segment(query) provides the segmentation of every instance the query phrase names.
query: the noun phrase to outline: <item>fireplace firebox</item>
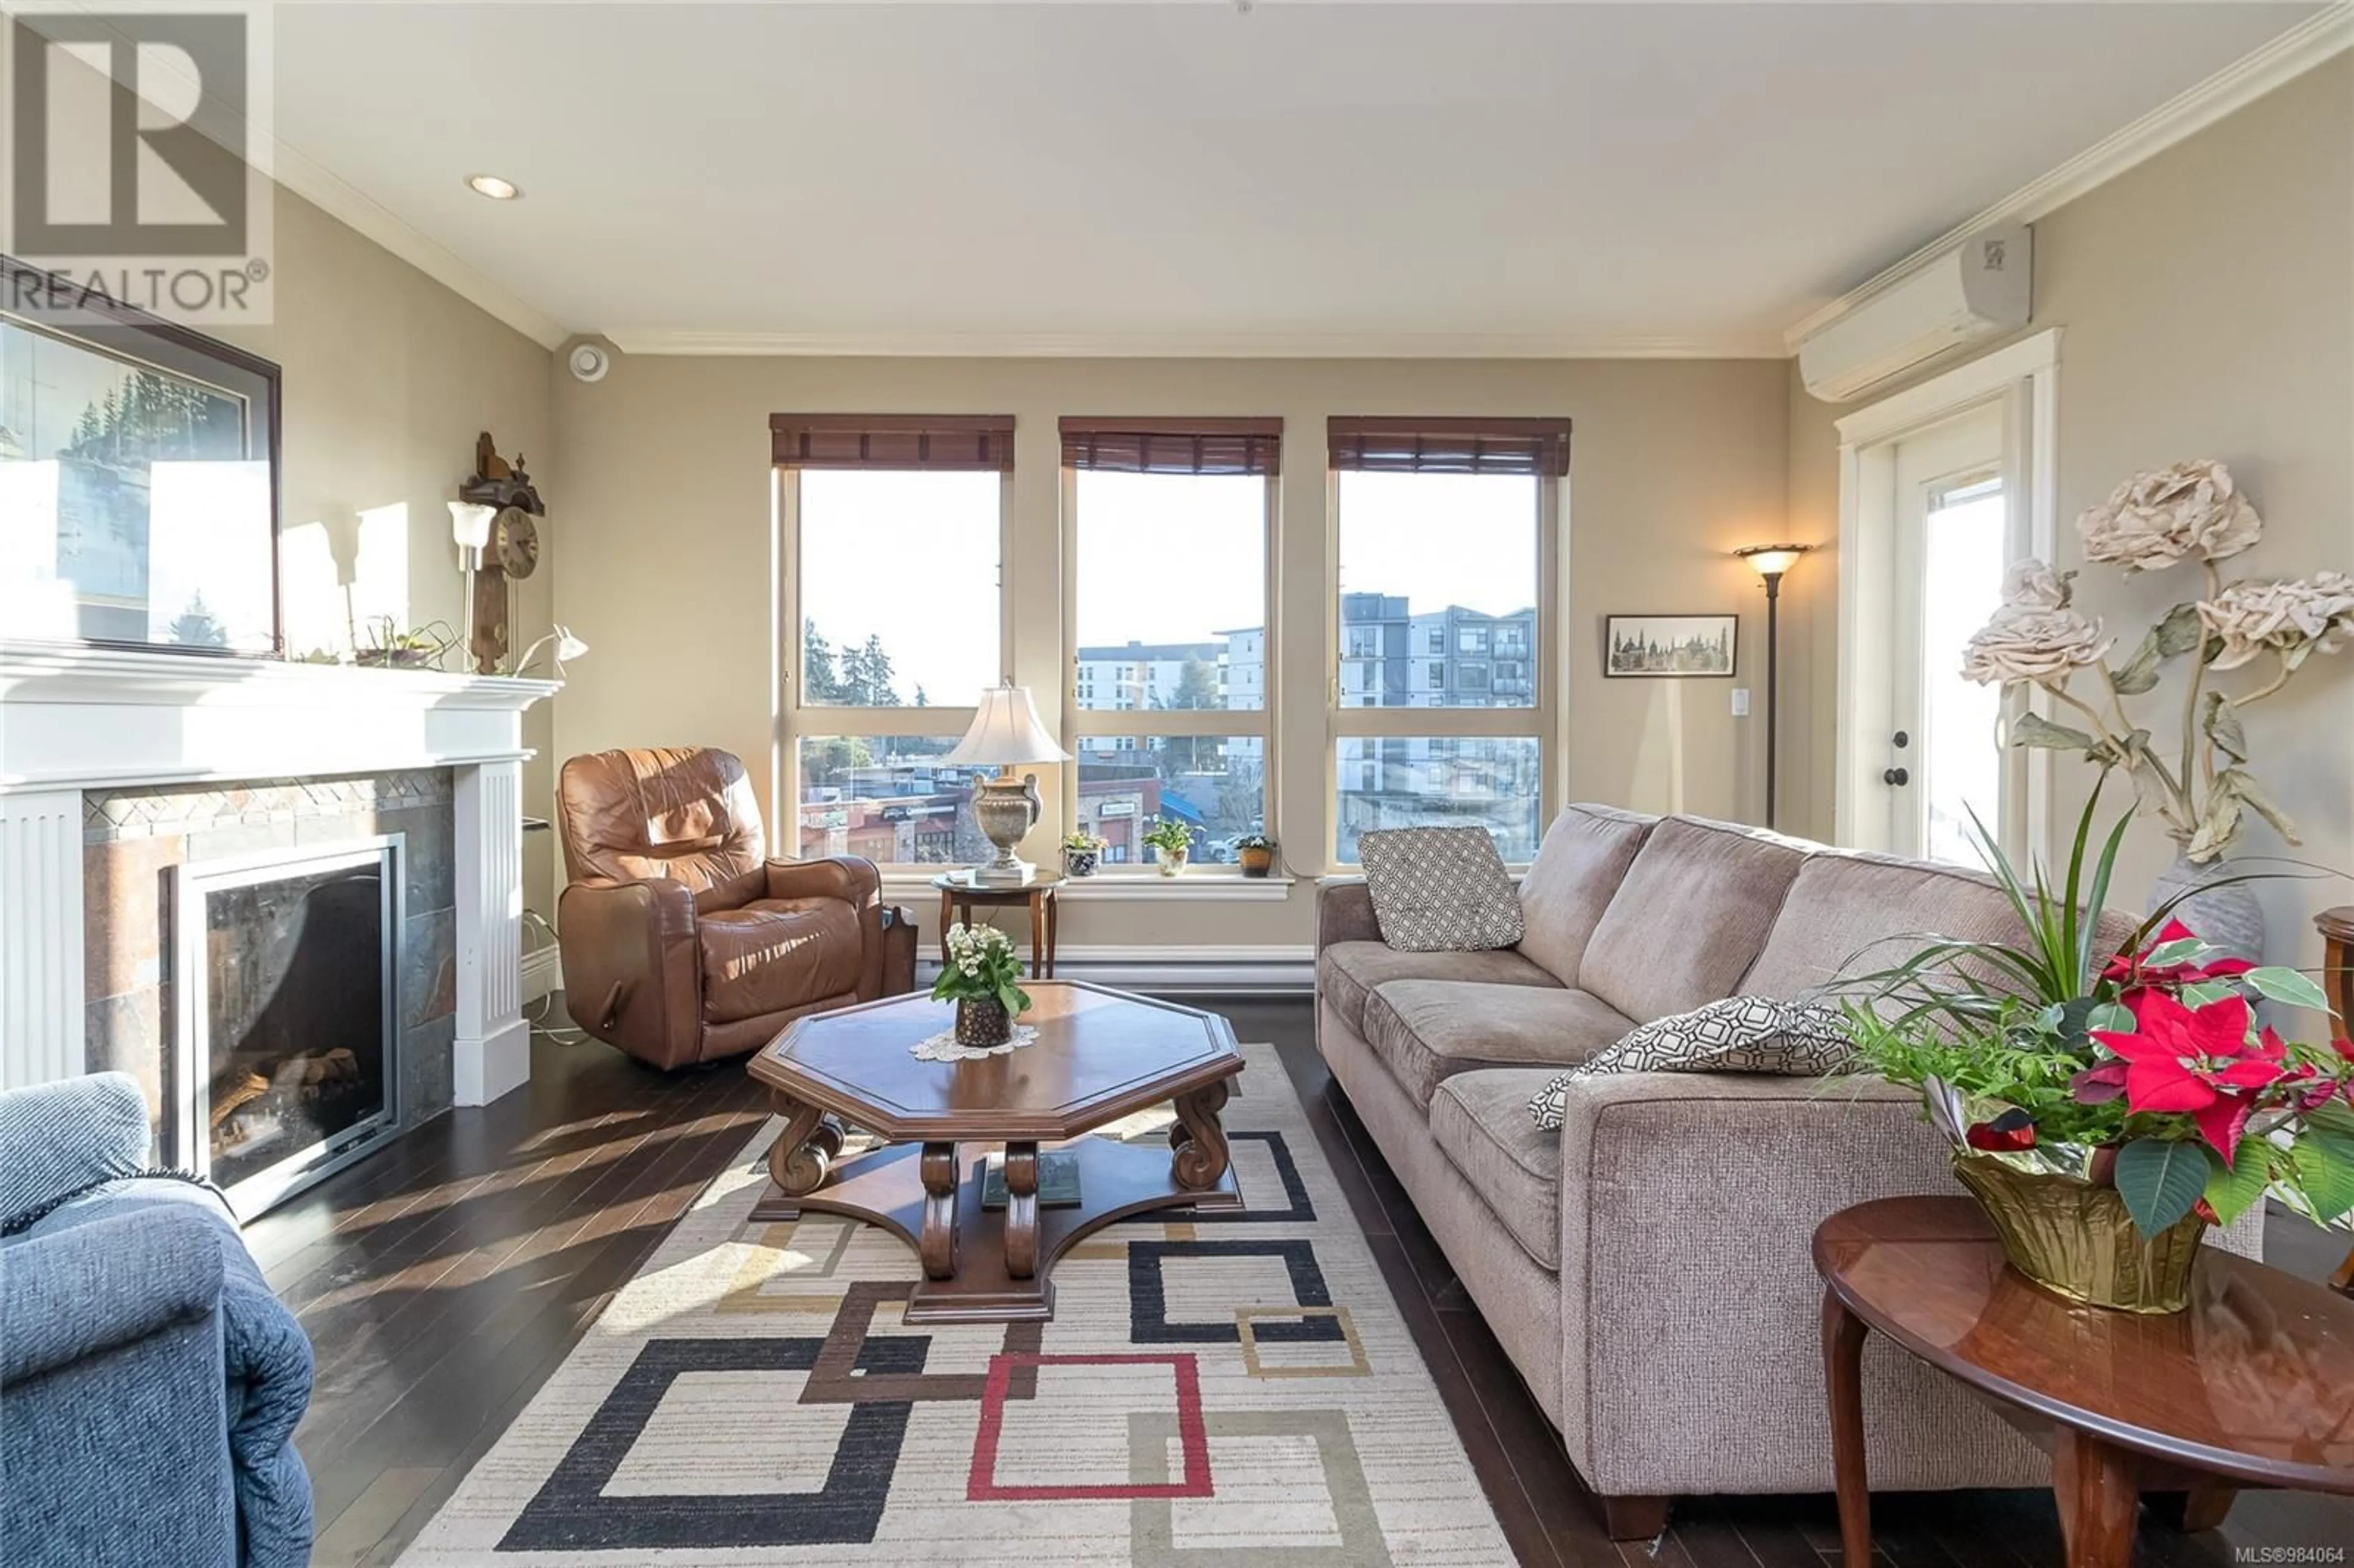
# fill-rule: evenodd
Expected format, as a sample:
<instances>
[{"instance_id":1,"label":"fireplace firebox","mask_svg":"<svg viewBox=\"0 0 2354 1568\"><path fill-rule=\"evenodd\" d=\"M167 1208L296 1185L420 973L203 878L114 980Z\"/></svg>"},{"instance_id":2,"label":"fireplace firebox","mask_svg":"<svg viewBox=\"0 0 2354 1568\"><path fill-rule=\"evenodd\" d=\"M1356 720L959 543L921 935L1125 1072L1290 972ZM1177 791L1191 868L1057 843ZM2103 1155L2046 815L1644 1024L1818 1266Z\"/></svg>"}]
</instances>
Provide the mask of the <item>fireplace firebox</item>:
<instances>
[{"instance_id":1,"label":"fireplace firebox","mask_svg":"<svg viewBox=\"0 0 2354 1568\"><path fill-rule=\"evenodd\" d=\"M249 1218L366 1152L396 1130L403 887L401 834L184 864L177 869L173 923L175 1048L169 1089L175 1158L220 1184L240 1218Z\"/></svg>"}]
</instances>

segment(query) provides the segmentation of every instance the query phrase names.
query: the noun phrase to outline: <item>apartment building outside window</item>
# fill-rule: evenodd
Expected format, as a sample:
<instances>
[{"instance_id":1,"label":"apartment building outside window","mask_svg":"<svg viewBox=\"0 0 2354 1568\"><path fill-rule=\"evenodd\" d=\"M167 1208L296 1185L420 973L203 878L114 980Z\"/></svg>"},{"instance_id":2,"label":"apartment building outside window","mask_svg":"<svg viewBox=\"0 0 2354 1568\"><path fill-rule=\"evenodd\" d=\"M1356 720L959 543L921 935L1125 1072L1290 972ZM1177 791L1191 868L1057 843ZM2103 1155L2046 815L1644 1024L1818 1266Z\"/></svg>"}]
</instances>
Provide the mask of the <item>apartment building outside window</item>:
<instances>
[{"instance_id":1,"label":"apartment building outside window","mask_svg":"<svg viewBox=\"0 0 2354 1568\"><path fill-rule=\"evenodd\" d=\"M1105 839L1107 863L1126 866L1152 859L1140 836L1154 819L1180 821L1190 829L1195 864L1232 863L1240 837L1266 831L1270 785L1267 661L1271 639L1268 564L1281 429L1279 419L1133 420L1069 418L1061 421L1067 625L1073 637L1065 732L1077 765L1070 770L1066 816L1072 827Z\"/></svg>"},{"instance_id":2,"label":"apartment building outside window","mask_svg":"<svg viewBox=\"0 0 2354 1568\"><path fill-rule=\"evenodd\" d=\"M991 853L969 810L973 769L940 761L970 726L979 691L1002 680L1007 656L1002 581L1013 426L1011 417L777 415L771 420L779 562L779 624L801 629L780 652L778 685L785 736L779 790L796 806L779 848L791 857L858 854L885 866L972 864ZM896 569L908 560L926 563L921 573Z\"/></svg>"},{"instance_id":3,"label":"apartment building outside window","mask_svg":"<svg viewBox=\"0 0 2354 1568\"><path fill-rule=\"evenodd\" d=\"M1549 699L1558 554L1558 486L1567 469L1568 429L1565 420L1332 418L1327 433L1335 522L1338 630L1330 720L1333 740L1332 853L1340 863L1354 863L1358 835L1369 830L1410 825L1477 825L1490 832L1507 863L1529 862L1542 831L1553 705Z\"/></svg>"}]
</instances>

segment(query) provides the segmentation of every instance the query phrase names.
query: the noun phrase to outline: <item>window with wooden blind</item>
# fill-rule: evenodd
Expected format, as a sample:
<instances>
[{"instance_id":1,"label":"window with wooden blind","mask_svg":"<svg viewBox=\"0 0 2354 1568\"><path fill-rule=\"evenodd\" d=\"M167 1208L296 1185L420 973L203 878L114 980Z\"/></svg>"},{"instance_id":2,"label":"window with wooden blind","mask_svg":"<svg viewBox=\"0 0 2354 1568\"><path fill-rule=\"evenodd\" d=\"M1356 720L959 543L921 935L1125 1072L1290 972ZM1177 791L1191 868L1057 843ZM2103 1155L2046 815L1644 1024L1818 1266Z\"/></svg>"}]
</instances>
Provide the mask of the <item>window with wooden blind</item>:
<instances>
[{"instance_id":1,"label":"window with wooden blind","mask_svg":"<svg viewBox=\"0 0 2354 1568\"><path fill-rule=\"evenodd\" d=\"M1333 742L1332 849L1338 862L1355 863L1361 832L1399 826L1470 824L1487 829L1508 863L1532 860L1551 799L1558 646L1558 487L1567 467L1570 427L1562 419L1334 418L1328 424L1328 464L1332 472L1335 613L1329 714Z\"/></svg>"},{"instance_id":2,"label":"window with wooden blind","mask_svg":"<svg viewBox=\"0 0 2354 1568\"><path fill-rule=\"evenodd\" d=\"M1106 841L1108 866L1140 866L1151 857L1140 836L1154 819L1181 821L1192 831L1192 862L1205 868L1233 863L1240 837L1265 832L1268 810L1272 622L1269 570L1276 476L1280 472L1282 422L1272 418L1134 419L1067 418L1060 423L1071 679L1065 692L1066 734L1078 765L1068 772L1066 821Z\"/></svg>"},{"instance_id":3,"label":"window with wooden blind","mask_svg":"<svg viewBox=\"0 0 2354 1568\"><path fill-rule=\"evenodd\" d=\"M1003 679L1008 659L1003 578L1014 422L1009 416L773 415L771 421L779 562L780 624L801 629L780 652L779 701L788 738L782 785L798 803L796 835L783 848L801 857L850 853L889 866L970 864L991 853L970 812L970 770L941 762L970 725L980 690Z\"/></svg>"}]
</instances>

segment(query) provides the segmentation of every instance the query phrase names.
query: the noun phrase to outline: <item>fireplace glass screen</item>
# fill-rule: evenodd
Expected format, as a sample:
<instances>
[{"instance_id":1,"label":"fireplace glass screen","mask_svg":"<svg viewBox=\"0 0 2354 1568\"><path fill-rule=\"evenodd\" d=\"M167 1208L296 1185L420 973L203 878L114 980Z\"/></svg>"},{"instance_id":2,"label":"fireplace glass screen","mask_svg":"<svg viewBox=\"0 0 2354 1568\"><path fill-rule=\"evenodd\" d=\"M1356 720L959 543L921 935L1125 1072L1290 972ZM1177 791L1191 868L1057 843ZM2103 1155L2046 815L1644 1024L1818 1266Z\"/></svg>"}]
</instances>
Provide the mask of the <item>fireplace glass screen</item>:
<instances>
[{"instance_id":1,"label":"fireplace glass screen","mask_svg":"<svg viewBox=\"0 0 2354 1568\"><path fill-rule=\"evenodd\" d=\"M396 844L260 866L191 870L200 906L190 1060L204 1093L198 1139L207 1169L243 1213L255 1213L390 1130L394 1113L393 1002L398 917Z\"/></svg>"}]
</instances>

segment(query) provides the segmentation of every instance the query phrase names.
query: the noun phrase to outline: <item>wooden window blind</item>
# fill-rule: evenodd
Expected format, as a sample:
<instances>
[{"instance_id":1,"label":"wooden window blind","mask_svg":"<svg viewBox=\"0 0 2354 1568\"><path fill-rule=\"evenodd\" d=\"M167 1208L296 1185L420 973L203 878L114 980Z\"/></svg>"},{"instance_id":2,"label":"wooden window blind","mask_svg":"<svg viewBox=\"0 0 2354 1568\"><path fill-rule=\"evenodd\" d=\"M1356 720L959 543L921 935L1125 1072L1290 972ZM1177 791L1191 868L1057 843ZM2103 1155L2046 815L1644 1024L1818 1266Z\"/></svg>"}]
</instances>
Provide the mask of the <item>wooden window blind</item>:
<instances>
[{"instance_id":1,"label":"wooden window blind","mask_svg":"<svg viewBox=\"0 0 2354 1568\"><path fill-rule=\"evenodd\" d=\"M1570 424L1566 419L1515 418L1416 418L1334 416L1328 420L1329 467L1341 471L1449 473L1531 474L1558 478L1568 472Z\"/></svg>"},{"instance_id":2,"label":"wooden window blind","mask_svg":"<svg viewBox=\"0 0 2354 1568\"><path fill-rule=\"evenodd\" d=\"M1191 418L1193 419L1064 418L1060 422L1062 463L1070 468L1140 473L1271 476L1279 472L1282 420L1276 418Z\"/></svg>"},{"instance_id":3,"label":"wooden window blind","mask_svg":"<svg viewBox=\"0 0 2354 1568\"><path fill-rule=\"evenodd\" d=\"M1013 416L772 414L770 420L774 464L806 469L877 469L1010 471L1013 464Z\"/></svg>"}]
</instances>

